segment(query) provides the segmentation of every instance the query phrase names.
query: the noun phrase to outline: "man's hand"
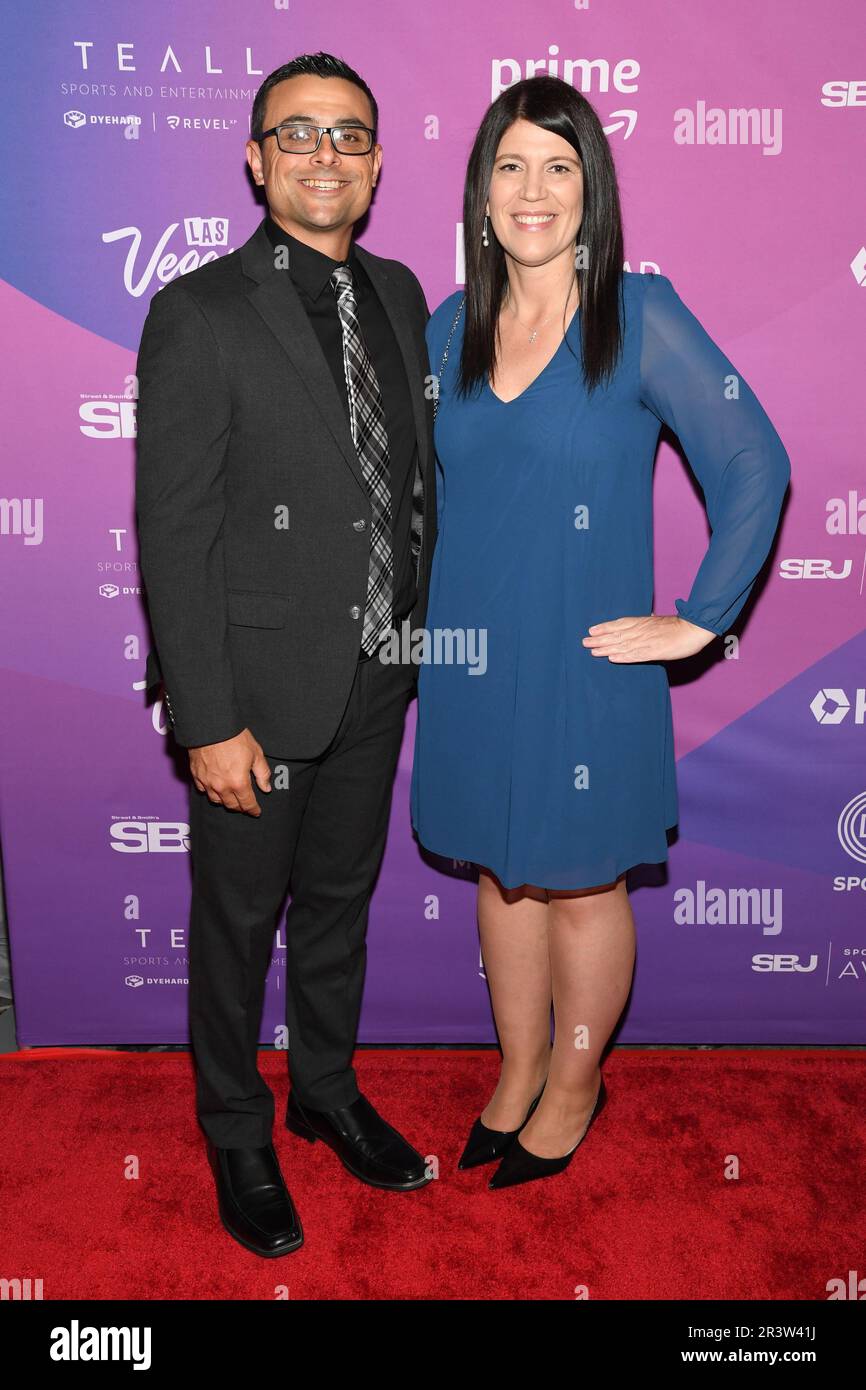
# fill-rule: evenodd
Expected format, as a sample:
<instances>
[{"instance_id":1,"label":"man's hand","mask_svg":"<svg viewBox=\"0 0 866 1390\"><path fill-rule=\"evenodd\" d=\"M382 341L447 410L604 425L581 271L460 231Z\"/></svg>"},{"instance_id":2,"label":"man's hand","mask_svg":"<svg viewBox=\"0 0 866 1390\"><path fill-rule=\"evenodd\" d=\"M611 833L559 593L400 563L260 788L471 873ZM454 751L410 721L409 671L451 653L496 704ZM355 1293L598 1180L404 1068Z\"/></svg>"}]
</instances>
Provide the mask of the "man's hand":
<instances>
[{"instance_id":1,"label":"man's hand","mask_svg":"<svg viewBox=\"0 0 866 1390\"><path fill-rule=\"evenodd\" d=\"M694 655L714 640L716 634L676 615L648 615L635 617L623 617L590 626L581 644L592 650L592 656L607 657L611 662L626 663L680 659Z\"/></svg>"},{"instance_id":2,"label":"man's hand","mask_svg":"<svg viewBox=\"0 0 866 1390\"><path fill-rule=\"evenodd\" d=\"M215 804L221 804L231 810L239 810L254 816L261 816L261 808L254 793L250 777L251 772L259 789L270 793L270 769L261 747L247 728L228 740L189 749L190 769L195 786Z\"/></svg>"}]
</instances>

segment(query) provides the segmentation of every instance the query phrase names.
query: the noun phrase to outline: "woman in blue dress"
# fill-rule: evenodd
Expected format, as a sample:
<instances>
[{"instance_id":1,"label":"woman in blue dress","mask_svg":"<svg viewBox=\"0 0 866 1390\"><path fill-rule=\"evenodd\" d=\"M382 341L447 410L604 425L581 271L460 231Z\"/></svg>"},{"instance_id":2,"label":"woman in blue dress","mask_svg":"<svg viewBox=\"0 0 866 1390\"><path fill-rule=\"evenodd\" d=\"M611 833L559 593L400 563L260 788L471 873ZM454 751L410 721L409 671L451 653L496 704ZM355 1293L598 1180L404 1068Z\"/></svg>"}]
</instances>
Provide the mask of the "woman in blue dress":
<instances>
[{"instance_id":1,"label":"woman in blue dress","mask_svg":"<svg viewBox=\"0 0 866 1390\"><path fill-rule=\"evenodd\" d=\"M568 84L547 74L512 85L488 108L470 155L464 198L466 292L449 295L428 320L428 348L438 387L435 433L439 524L426 622L430 645L420 669L411 809L418 840L430 851L478 865L478 927L502 1056L499 1085L469 1134L461 1167L501 1160L490 1185L501 1188L564 1169L607 1098L599 1062L630 992L636 937L624 876L631 865L664 861L678 810L667 662L692 656L732 626L772 545L791 469L785 447L752 390L663 276L625 273L618 189L609 145L592 106ZM652 469L662 423L675 431L703 488L712 535L687 600L676 599L676 614L653 614Z\"/></svg>"}]
</instances>

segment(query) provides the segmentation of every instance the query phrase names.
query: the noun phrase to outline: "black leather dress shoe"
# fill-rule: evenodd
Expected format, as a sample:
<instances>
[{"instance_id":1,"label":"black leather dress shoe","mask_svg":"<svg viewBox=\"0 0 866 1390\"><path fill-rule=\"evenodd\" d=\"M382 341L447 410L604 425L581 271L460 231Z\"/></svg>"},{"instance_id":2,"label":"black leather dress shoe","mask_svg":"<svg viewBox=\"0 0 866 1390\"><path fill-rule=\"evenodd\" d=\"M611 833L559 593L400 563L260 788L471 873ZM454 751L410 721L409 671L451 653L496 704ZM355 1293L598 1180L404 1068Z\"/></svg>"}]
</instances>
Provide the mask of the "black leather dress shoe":
<instances>
[{"instance_id":1,"label":"black leather dress shoe","mask_svg":"<svg viewBox=\"0 0 866 1390\"><path fill-rule=\"evenodd\" d=\"M292 1252L303 1244L303 1233L300 1221L283 1179L278 1160L272 1144L260 1147L225 1148L217 1146L207 1139L207 1154L215 1177L220 1217L225 1230L244 1247L263 1257L278 1257Z\"/></svg>"},{"instance_id":2,"label":"black leather dress shoe","mask_svg":"<svg viewBox=\"0 0 866 1390\"><path fill-rule=\"evenodd\" d=\"M539 1102L542 1092L539 1093L532 1102L521 1125L517 1129L510 1131L499 1131L491 1129L483 1124L480 1117L475 1120L465 1147L457 1166L461 1169L468 1169L488 1163L502 1157L517 1135L530 1118Z\"/></svg>"},{"instance_id":3,"label":"black leather dress shoe","mask_svg":"<svg viewBox=\"0 0 866 1390\"><path fill-rule=\"evenodd\" d=\"M553 1158L547 1158L534 1154L521 1145L519 1135L508 1149L488 1185L492 1189L498 1189L554 1175L566 1169L574 1154L586 1137L590 1127L601 1111L607 1099L607 1091L602 1077L594 1106L589 1119L577 1144L567 1154Z\"/></svg>"},{"instance_id":4,"label":"black leather dress shoe","mask_svg":"<svg viewBox=\"0 0 866 1390\"><path fill-rule=\"evenodd\" d=\"M372 1104L362 1095L347 1107L327 1111L312 1109L299 1103L290 1091L285 1124L289 1130L310 1142L321 1139L335 1152L350 1173L371 1186L392 1190L405 1191L422 1187L432 1180L423 1157L398 1132L379 1116Z\"/></svg>"}]
</instances>

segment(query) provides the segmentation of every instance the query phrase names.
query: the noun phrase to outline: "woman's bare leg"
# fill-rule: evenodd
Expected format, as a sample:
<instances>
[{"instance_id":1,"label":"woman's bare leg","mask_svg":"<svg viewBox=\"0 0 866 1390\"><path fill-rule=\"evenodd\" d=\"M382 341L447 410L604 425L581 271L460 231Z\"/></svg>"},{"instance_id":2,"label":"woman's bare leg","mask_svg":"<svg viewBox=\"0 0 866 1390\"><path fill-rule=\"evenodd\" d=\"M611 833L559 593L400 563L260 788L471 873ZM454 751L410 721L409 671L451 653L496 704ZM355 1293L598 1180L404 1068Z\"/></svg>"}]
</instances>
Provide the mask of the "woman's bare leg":
<instances>
[{"instance_id":1,"label":"woman's bare leg","mask_svg":"<svg viewBox=\"0 0 866 1390\"><path fill-rule=\"evenodd\" d=\"M523 1123L529 1105L544 1084L550 1057L552 987L548 943L548 904L546 891L529 888L506 890L489 871L482 869L479 875L478 898L478 918L482 952L503 1058L499 1082L480 1119L487 1128L502 1131L515 1130Z\"/></svg>"},{"instance_id":2,"label":"woman's bare leg","mask_svg":"<svg viewBox=\"0 0 866 1390\"><path fill-rule=\"evenodd\" d=\"M549 1158L566 1155L580 1139L589 1120L600 1083L599 1059L621 1014L630 989L635 957L634 922L623 875L614 883L574 894L549 891L546 913L555 1027L555 1038L547 1083L540 1104L519 1137L522 1145L532 1153Z\"/></svg>"}]
</instances>

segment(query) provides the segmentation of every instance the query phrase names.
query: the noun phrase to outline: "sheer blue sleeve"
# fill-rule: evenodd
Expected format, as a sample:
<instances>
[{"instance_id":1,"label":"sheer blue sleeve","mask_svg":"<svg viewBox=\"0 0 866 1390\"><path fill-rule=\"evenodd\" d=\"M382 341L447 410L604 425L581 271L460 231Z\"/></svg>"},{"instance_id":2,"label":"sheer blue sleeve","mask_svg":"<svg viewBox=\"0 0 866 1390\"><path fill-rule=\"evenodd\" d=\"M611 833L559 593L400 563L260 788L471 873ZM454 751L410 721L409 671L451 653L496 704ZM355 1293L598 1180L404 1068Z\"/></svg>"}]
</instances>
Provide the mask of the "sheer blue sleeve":
<instances>
[{"instance_id":1,"label":"sheer blue sleeve","mask_svg":"<svg viewBox=\"0 0 866 1390\"><path fill-rule=\"evenodd\" d=\"M789 457L776 430L748 384L679 297L667 276L645 275L640 376L642 402L677 434L702 489L712 534L687 601L677 597L674 604L681 618L720 635L727 631L739 613L768 554L778 526L782 502L791 474Z\"/></svg>"}]
</instances>

